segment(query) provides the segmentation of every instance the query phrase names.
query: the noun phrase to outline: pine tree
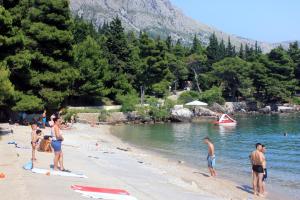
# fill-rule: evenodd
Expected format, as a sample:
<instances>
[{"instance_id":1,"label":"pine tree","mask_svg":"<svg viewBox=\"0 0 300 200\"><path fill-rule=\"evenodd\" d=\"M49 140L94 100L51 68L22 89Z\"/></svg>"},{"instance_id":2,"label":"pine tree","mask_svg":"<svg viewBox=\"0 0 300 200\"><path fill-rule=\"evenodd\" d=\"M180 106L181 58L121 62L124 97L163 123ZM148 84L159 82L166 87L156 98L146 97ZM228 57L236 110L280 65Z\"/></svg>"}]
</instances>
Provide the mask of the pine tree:
<instances>
[{"instance_id":1,"label":"pine tree","mask_svg":"<svg viewBox=\"0 0 300 200\"><path fill-rule=\"evenodd\" d=\"M3 63L0 62L0 106L2 106L6 104L5 102L13 97L14 93L14 89L12 84L10 80L9 79L9 70L5 67Z\"/></svg>"},{"instance_id":2,"label":"pine tree","mask_svg":"<svg viewBox=\"0 0 300 200\"><path fill-rule=\"evenodd\" d=\"M197 36L198 35L194 35L194 37L191 49L190 54L200 54L202 51L202 46L200 41Z\"/></svg>"},{"instance_id":3,"label":"pine tree","mask_svg":"<svg viewBox=\"0 0 300 200\"><path fill-rule=\"evenodd\" d=\"M220 56L218 40L214 32L210 37L209 40L209 44L207 48L207 53L208 63L211 65L219 60L220 60Z\"/></svg>"},{"instance_id":4,"label":"pine tree","mask_svg":"<svg viewBox=\"0 0 300 200\"><path fill-rule=\"evenodd\" d=\"M166 44L169 52L170 51L171 51L173 47L172 39L173 38L169 35L166 40Z\"/></svg>"},{"instance_id":5,"label":"pine tree","mask_svg":"<svg viewBox=\"0 0 300 200\"><path fill-rule=\"evenodd\" d=\"M175 55L175 56L183 58L185 56L186 52L186 51L182 44L181 45L181 41L182 40L178 39L175 46L173 50L173 52Z\"/></svg>"},{"instance_id":6,"label":"pine tree","mask_svg":"<svg viewBox=\"0 0 300 200\"><path fill-rule=\"evenodd\" d=\"M7 56L15 54L16 50L17 49L22 47L23 45L23 37L20 31L14 27L14 18L11 12L7 9L14 5L13 2L9 1L4 1L3 5L7 6L6 7L6 8L0 5L0 61L5 59Z\"/></svg>"},{"instance_id":7,"label":"pine tree","mask_svg":"<svg viewBox=\"0 0 300 200\"><path fill-rule=\"evenodd\" d=\"M69 4L67 0L58 1L54 0L34 0L30 1L21 1L16 10L11 11L15 12L28 9L28 12L20 13L24 15L22 18L17 13L15 19L15 23L21 25L20 29L23 31L26 42L23 48L18 50L15 55L10 56L6 59L8 65L12 72L11 79L17 90L21 91L24 95L28 95L31 97L24 96L24 98L31 99L42 99L46 104L48 108L56 108L60 107L65 99L70 93L70 87L77 73L70 65L72 59L70 51L72 48L73 36L71 30L71 16L69 8ZM22 94L19 99L20 105L22 102ZM18 101L15 109L18 110ZM40 107L40 105L36 105L35 108Z\"/></svg>"},{"instance_id":8,"label":"pine tree","mask_svg":"<svg viewBox=\"0 0 300 200\"><path fill-rule=\"evenodd\" d=\"M295 42L290 44L289 46L288 53L289 55L292 59L295 64L296 68L295 69L295 75L298 80L300 80L300 51L298 42L297 41ZM300 85L300 82L299 83Z\"/></svg>"},{"instance_id":9,"label":"pine tree","mask_svg":"<svg viewBox=\"0 0 300 200\"><path fill-rule=\"evenodd\" d=\"M226 49L225 44L223 39L222 39L219 45L219 50L220 58L219 59L221 60L226 57Z\"/></svg>"},{"instance_id":10,"label":"pine tree","mask_svg":"<svg viewBox=\"0 0 300 200\"><path fill-rule=\"evenodd\" d=\"M230 37L229 36L227 45L226 50L226 56L229 57L235 57L236 55L235 48L231 43Z\"/></svg>"},{"instance_id":11,"label":"pine tree","mask_svg":"<svg viewBox=\"0 0 300 200\"><path fill-rule=\"evenodd\" d=\"M110 79L112 75L109 70L108 61L104 58L103 51L100 46L92 37L88 36L84 41L74 46L73 50L74 62L74 67L78 68L79 74L78 78L76 81L74 86L75 89L74 96L78 96L87 99L87 98L91 99L96 98L101 99L101 97L104 97L109 94L109 90L106 86L106 82Z\"/></svg>"},{"instance_id":12,"label":"pine tree","mask_svg":"<svg viewBox=\"0 0 300 200\"><path fill-rule=\"evenodd\" d=\"M255 50L254 48L255 54L259 54L259 48L257 40L255 43Z\"/></svg>"},{"instance_id":13,"label":"pine tree","mask_svg":"<svg viewBox=\"0 0 300 200\"><path fill-rule=\"evenodd\" d=\"M241 43L239 51L239 56L241 59L245 59L245 53L244 48L242 43Z\"/></svg>"},{"instance_id":14,"label":"pine tree","mask_svg":"<svg viewBox=\"0 0 300 200\"><path fill-rule=\"evenodd\" d=\"M252 54L252 50L251 49L248 45L247 43L245 46L245 59L248 60L250 59L248 58L250 58Z\"/></svg>"},{"instance_id":15,"label":"pine tree","mask_svg":"<svg viewBox=\"0 0 300 200\"><path fill-rule=\"evenodd\" d=\"M107 86L110 87L111 92L110 97L115 100L117 94L126 94L131 92L133 88L128 79L129 79L127 73L128 66L130 54L129 46L126 37L124 30L122 26L121 20L117 17L112 20L109 25L109 29L107 33L107 38L106 45L109 63L112 73L115 74L110 81Z\"/></svg>"}]
</instances>

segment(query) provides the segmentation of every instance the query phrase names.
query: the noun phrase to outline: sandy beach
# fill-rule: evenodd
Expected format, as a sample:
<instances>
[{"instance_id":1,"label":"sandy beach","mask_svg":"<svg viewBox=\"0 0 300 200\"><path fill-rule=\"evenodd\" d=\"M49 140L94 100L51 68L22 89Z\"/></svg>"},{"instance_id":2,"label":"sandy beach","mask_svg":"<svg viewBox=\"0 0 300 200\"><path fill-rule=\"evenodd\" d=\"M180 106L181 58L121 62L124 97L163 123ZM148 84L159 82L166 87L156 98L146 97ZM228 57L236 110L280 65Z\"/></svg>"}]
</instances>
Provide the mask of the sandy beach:
<instances>
[{"instance_id":1,"label":"sandy beach","mask_svg":"<svg viewBox=\"0 0 300 200\"><path fill-rule=\"evenodd\" d=\"M143 150L132 146L122 141L110 133L110 126L103 125L96 127L92 127L82 124L75 124L72 129L63 131L65 139L63 143L64 161L66 169L84 174L89 177L85 179L81 178L65 177L41 174L37 174L22 169L23 165L30 160L31 156L30 135L31 127L17 126L8 126L8 124L3 124L0 126L12 128L14 133L2 135L0 141L0 171L6 175L5 179L0 179L0 193L1 199L8 200L22 199L23 200L37 200L88 199L70 189L71 185L80 185L100 187L125 189L133 196L140 200L191 200L230 199L234 200L243 199L262 199L252 195L247 187L235 183L218 177L214 178L207 177L207 169L194 169L184 164L161 156L155 153ZM35 167L49 169L53 161L53 154L38 152ZM22 148L17 148L13 145L8 145L8 141L15 141ZM49 134L51 130L45 129L43 134Z\"/></svg>"}]
</instances>

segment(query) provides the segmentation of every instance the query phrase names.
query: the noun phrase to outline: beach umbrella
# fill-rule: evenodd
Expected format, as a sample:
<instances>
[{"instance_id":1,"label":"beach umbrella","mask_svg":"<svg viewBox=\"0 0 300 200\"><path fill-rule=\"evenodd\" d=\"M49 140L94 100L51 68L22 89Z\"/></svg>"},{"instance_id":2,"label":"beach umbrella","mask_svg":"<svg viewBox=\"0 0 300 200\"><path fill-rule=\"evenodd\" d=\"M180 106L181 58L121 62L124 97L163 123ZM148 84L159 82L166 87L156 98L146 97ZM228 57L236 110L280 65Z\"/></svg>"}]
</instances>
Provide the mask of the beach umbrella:
<instances>
[{"instance_id":1,"label":"beach umbrella","mask_svg":"<svg viewBox=\"0 0 300 200\"><path fill-rule=\"evenodd\" d=\"M207 106L208 104L207 103L196 100L191 102L190 102L184 105L191 106Z\"/></svg>"}]
</instances>

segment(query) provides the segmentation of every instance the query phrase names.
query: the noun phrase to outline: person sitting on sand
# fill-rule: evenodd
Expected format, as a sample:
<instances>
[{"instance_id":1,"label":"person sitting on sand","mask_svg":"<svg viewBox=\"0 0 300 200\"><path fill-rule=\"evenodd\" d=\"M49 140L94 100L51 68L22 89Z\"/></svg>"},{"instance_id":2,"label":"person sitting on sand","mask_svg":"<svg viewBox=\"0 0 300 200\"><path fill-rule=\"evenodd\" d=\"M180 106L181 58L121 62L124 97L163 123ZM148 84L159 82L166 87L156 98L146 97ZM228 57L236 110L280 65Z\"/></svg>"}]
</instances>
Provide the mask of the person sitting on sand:
<instances>
[{"instance_id":1,"label":"person sitting on sand","mask_svg":"<svg viewBox=\"0 0 300 200\"><path fill-rule=\"evenodd\" d=\"M263 165L264 161L264 156L262 152L262 145L261 143L257 143L256 146L256 150L251 153L251 159L253 174L253 185L254 195L256 195L263 196L262 182L264 171Z\"/></svg>"},{"instance_id":2,"label":"person sitting on sand","mask_svg":"<svg viewBox=\"0 0 300 200\"><path fill-rule=\"evenodd\" d=\"M37 129L37 124L33 123L31 125L32 130L31 137L32 155L32 161L33 161L37 160L35 154L37 148L39 143L39 140L42 139L42 134L41 130Z\"/></svg>"},{"instance_id":3,"label":"person sitting on sand","mask_svg":"<svg viewBox=\"0 0 300 200\"><path fill-rule=\"evenodd\" d=\"M211 138L205 137L204 139L204 143L208 145L208 154L207 158L208 166L209 171L212 177L215 177L216 176L215 163L215 158L216 160L214 149L214 145L210 139Z\"/></svg>"},{"instance_id":4,"label":"person sitting on sand","mask_svg":"<svg viewBox=\"0 0 300 200\"><path fill-rule=\"evenodd\" d=\"M60 128L60 120L57 118L53 118L54 125L53 126L51 129L52 140L51 144L54 151L54 170L58 170L59 169L62 171L66 171L63 164L63 154L61 146L64 139L62 135L62 132ZM60 167L58 169L58 163Z\"/></svg>"},{"instance_id":5,"label":"person sitting on sand","mask_svg":"<svg viewBox=\"0 0 300 200\"><path fill-rule=\"evenodd\" d=\"M262 184L262 193L265 194L266 192L265 182L267 178L267 164L266 159L264 159L263 166L264 171L263 175ZM262 149L261 151L264 155L265 157L266 150L266 146L264 145L262 145Z\"/></svg>"}]
</instances>

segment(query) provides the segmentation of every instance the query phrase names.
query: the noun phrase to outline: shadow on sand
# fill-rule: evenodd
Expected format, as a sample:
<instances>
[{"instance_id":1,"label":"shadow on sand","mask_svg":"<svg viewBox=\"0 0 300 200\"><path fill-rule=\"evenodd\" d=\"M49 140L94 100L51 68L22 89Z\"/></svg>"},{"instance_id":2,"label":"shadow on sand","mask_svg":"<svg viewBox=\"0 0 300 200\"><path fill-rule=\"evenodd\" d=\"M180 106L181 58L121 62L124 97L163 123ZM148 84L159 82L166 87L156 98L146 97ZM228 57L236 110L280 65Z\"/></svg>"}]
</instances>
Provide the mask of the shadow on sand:
<instances>
[{"instance_id":1,"label":"shadow on sand","mask_svg":"<svg viewBox=\"0 0 300 200\"><path fill-rule=\"evenodd\" d=\"M250 194L253 194L252 187L251 187L247 185L242 185L240 186L236 186L236 188L246 192Z\"/></svg>"},{"instance_id":2,"label":"shadow on sand","mask_svg":"<svg viewBox=\"0 0 300 200\"><path fill-rule=\"evenodd\" d=\"M201 172L192 172L195 174L199 174L205 177L211 177L209 175Z\"/></svg>"}]
</instances>

